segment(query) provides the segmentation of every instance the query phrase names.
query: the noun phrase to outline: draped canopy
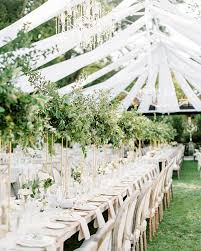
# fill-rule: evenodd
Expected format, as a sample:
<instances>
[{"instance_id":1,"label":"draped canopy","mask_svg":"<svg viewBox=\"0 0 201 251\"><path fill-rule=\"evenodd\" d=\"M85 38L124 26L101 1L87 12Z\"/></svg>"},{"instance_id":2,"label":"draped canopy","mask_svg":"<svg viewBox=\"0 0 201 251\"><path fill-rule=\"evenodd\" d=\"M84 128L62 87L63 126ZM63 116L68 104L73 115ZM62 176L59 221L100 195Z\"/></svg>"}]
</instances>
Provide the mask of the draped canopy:
<instances>
[{"instance_id":1,"label":"draped canopy","mask_svg":"<svg viewBox=\"0 0 201 251\"><path fill-rule=\"evenodd\" d=\"M111 99L119 96L122 92L126 93L121 101L119 112L128 109L137 99L137 107L139 112L144 113L154 112L163 113L173 113L183 111L181 102L178 98L176 87L182 91L187 100L190 105L188 112L201 111L201 102L200 98L201 90L201 22L182 13L178 5L167 0L123 0L120 4L107 14L99 19L94 25L81 31L77 28L57 34L33 44L33 49L20 49L14 52L17 55L22 55L29 50L38 50L42 51L56 47L58 48L46 57L38 56L34 62L30 62L33 69L41 74L46 80L56 82L81 69L89 65L107 57L119 51L124 52L114 60L103 68L88 76L81 84L84 89L84 93L88 94L98 90L109 90ZM29 32L43 23L58 15L71 7L81 3L83 0L49 0L41 6L16 22L0 31L0 47L4 46L7 42L16 38L18 32L28 23L25 32ZM78 46L83 42L92 36L100 34L109 28L113 25L124 21L124 29L116 31L113 37L101 44L91 51L64 61L45 67L44 65L68 51ZM30 84L27 77L23 74L13 82L25 92L32 92L33 88ZM72 91L75 84L74 82L59 89L59 93L63 95ZM99 79L112 71L116 72L103 82L98 81ZM133 22L127 22L127 18L132 16L135 17ZM96 80L96 84L87 88L87 85Z\"/></svg>"}]
</instances>

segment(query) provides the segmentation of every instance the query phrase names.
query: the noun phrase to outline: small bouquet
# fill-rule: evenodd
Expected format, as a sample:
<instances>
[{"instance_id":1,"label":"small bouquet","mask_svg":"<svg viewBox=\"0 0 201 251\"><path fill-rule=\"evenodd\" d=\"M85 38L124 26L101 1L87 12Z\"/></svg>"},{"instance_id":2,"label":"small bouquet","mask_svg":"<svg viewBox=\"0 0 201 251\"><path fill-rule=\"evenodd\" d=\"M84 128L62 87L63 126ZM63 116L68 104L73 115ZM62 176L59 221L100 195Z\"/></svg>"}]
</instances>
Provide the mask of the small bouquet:
<instances>
[{"instance_id":1,"label":"small bouquet","mask_svg":"<svg viewBox=\"0 0 201 251\"><path fill-rule=\"evenodd\" d=\"M72 169L71 174L71 178L72 176L73 180L79 183L81 183L81 178L82 174L81 169L79 166L76 166L76 167Z\"/></svg>"}]
</instances>

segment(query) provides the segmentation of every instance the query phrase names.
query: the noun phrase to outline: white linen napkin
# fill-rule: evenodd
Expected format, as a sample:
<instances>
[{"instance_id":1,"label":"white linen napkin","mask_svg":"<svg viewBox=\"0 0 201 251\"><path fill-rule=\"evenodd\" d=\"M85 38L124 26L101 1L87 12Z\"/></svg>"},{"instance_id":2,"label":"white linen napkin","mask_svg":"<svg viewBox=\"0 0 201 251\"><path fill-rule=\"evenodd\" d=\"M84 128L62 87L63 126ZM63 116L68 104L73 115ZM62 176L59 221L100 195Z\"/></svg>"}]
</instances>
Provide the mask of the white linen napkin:
<instances>
[{"instance_id":1,"label":"white linen napkin","mask_svg":"<svg viewBox=\"0 0 201 251\"><path fill-rule=\"evenodd\" d=\"M110 218L114 219L116 216L112 202L110 200L108 201L109 209L109 214Z\"/></svg>"},{"instance_id":2,"label":"white linen napkin","mask_svg":"<svg viewBox=\"0 0 201 251\"><path fill-rule=\"evenodd\" d=\"M120 208L123 204L123 199L121 194L119 194L118 197L118 202L120 206Z\"/></svg>"},{"instance_id":3,"label":"white linen napkin","mask_svg":"<svg viewBox=\"0 0 201 251\"><path fill-rule=\"evenodd\" d=\"M96 215L96 218L94 222L94 227L97 228L101 228L105 225L105 221L101 212L99 208L98 207L95 211Z\"/></svg>"},{"instance_id":4,"label":"white linen napkin","mask_svg":"<svg viewBox=\"0 0 201 251\"><path fill-rule=\"evenodd\" d=\"M87 240L90 238L90 234L87 222L86 222L85 218L82 217L78 220L80 224L80 229L79 233L78 238L79 241L83 239L83 237L86 241Z\"/></svg>"},{"instance_id":5,"label":"white linen napkin","mask_svg":"<svg viewBox=\"0 0 201 251\"><path fill-rule=\"evenodd\" d=\"M130 196L132 195L132 189L129 185L127 188L127 195Z\"/></svg>"}]
</instances>

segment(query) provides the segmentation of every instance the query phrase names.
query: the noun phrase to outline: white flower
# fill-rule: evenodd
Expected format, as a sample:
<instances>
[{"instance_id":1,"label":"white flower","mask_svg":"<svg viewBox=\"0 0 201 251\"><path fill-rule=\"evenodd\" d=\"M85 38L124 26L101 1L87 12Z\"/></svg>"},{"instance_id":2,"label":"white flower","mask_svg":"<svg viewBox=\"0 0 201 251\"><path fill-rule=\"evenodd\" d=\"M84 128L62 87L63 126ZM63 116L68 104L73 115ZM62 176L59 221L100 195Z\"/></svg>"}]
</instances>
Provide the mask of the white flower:
<instances>
[{"instance_id":1,"label":"white flower","mask_svg":"<svg viewBox=\"0 0 201 251\"><path fill-rule=\"evenodd\" d=\"M49 179L49 178L52 179L52 177L47 173L43 172L39 172L38 175L39 180L42 181Z\"/></svg>"},{"instance_id":2,"label":"white flower","mask_svg":"<svg viewBox=\"0 0 201 251\"><path fill-rule=\"evenodd\" d=\"M109 163L107 166L108 169L112 169L113 167L112 163Z\"/></svg>"},{"instance_id":3,"label":"white flower","mask_svg":"<svg viewBox=\"0 0 201 251\"><path fill-rule=\"evenodd\" d=\"M25 189L19 189L18 194L22 196L27 196L32 194L32 193L31 189L23 188Z\"/></svg>"}]
</instances>

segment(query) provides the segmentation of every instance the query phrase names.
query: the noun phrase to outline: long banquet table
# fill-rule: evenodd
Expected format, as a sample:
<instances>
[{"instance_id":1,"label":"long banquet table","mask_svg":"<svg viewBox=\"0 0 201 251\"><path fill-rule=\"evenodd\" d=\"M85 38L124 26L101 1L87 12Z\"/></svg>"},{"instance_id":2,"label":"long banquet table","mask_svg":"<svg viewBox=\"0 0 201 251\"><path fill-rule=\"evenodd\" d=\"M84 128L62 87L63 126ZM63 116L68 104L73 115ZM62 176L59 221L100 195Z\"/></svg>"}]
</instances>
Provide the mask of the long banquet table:
<instances>
[{"instance_id":1,"label":"long banquet table","mask_svg":"<svg viewBox=\"0 0 201 251\"><path fill-rule=\"evenodd\" d=\"M120 197L122 198L126 196L133 188L137 188L153 176L153 173L157 174L159 171L157 166L153 164L138 164L137 166L133 163L129 163L125 169L129 172L122 178L122 182L115 187L111 186L111 192L105 193L107 199L103 202L98 203L98 198L96 203L91 201L90 204L96 205L102 213L109 209L110 206L113 205L114 209L116 208ZM50 221L58 211L66 211L63 209L56 209L43 212L35 216L36 221L34 222L38 224L38 233L54 237L56 241L56 246L59 250L63 250L63 245L64 241L70 238L74 234L80 230L80 221L69 222L65 222L66 226L64 229L56 230L50 230L45 227L48 221ZM7 236L0 240L0 247L8 246L8 242L11 249L10 250L24 251L25 250L43 251L47 249L41 248L29 248L18 245L16 243L18 237L15 232L9 232ZM76 212L82 216L86 221L88 223L95 219L96 215L95 211L85 211L79 212L77 209ZM115 195L114 190L116 193Z\"/></svg>"},{"instance_id":2,"label":"long banquet table","mask_svg":"<svg viewBox=\"0 0 201 251\"><path fill-rule=\"evenodd\" d=\"M158 163L156 162L161 159L162 159L161 155L167 160L172 156L177 154L179 147L165 149L164 153L159 151L152 159L156 161L147 162L148 158L143 157L134 162L130 162L125 164L122 170L121 177L118 181L118 183L112 183L108 186L107 191L100 191L92 197L90 196L87 201L87 204L95 206L102 213L108 211L109 216L112 217L111 211L113 212L118 210L118 206L126 195L128 195L132 191L140 189L145 183L149 182L153 182L153 178L157 176L160 172ZM55 221L56 215L65 213L69 214L69 209L53 208L55 209L48 209L44 212L36 213L36 215L32 215L33 219L30 223L35 225L35 232L37 228L37 233L45 236L49 236L53 237L55 241L55 245L50 246L45 248L30 248L21 246L17 244L17 241L20 236L20 233L13 232L9 232L4 238L0 239L0 251L9 251L13 250L20 251L63 251L64 242L78 232L82 232L81 224L80 220L68 221L63 222L67 226L62 229L48 229L46 226L47 222L51 222ZM87 224L91 222L97 218L96 210L74 210L72 211L77 213ZM99 202L99 198L101 198Z\"/></svg>"},{"instance_id":3,"label":"long banquet table","mask_svg":"<svg viewBox=\"0 0 201 251\"><path fill-rule=\"evenodd\" d=\"M162 150L162 151L160 150L153 152L152 151L153 155L154 156L150 156L149 151L148 154L143 157L145 159L150 162L156 163L158 164L160 169L166 166L179 152L184 150L183 147L185 146L181 145L177 145L179 146L172 147L168 147Z\"/></svg>"}]
</instances>

